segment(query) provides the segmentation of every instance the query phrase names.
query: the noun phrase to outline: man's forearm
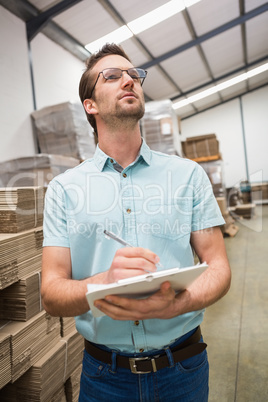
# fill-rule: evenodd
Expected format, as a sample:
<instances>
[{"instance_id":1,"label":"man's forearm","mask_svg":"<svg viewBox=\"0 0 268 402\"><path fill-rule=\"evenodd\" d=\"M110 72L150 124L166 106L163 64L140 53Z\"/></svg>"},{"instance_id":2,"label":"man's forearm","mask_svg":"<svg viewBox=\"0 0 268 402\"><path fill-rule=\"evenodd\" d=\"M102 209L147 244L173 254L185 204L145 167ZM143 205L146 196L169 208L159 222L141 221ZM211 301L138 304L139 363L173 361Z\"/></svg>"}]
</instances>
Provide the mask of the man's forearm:
<instances>
[{"instance_id":1,"label":"man's forearm","mask_svg":"<svg viewBox=\"0 0 268 402\"><path fill-rule=\"evenodd\" d=\"M230 288L231 278L231 274L228 263L224 268L219 261L215 265L211 264L210 268L201 275L187 290L176 295L175 315L179 315L194 311L200 310L209 306L216 302L226 294Z\"/></svg>"},{"instance_id":2,"label":"man's forearm","mask_svg":"<svg viewBox=\"0 0 268 402\"><path fill-rule=\"evenodd\" d=\"M54 279L52 283L48 283L42 287L41 296L42 294L42 301L44 308L51 316L72 317L86 313L90 309L86 298L87 284L92 283L102 283L103 272L99 274L83 280L64 279L62 278Z\"/></svg>"}]
</instances>

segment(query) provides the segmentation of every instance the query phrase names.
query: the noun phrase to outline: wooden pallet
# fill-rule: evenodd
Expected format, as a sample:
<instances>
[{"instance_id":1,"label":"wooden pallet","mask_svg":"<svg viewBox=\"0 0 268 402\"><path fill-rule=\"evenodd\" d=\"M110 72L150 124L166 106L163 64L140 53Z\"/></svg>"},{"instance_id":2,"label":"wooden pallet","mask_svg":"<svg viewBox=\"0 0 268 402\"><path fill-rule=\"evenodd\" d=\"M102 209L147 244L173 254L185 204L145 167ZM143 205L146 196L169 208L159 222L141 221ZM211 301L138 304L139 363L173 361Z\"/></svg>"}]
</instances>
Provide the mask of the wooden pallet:
<instances>
[{"instance_id":1,"label":"wooden pallet","mask_svg":"<svg viewBox=\"0 0 268 402\"><path fill-rule=\"evenodd\" d=\"M221 154L217 154L215 155L207 156L195 158L191 158L192 160L197 162L199 163L204 162L208 162L217 160L221 159Z\"/></svg>"}]
</instances>

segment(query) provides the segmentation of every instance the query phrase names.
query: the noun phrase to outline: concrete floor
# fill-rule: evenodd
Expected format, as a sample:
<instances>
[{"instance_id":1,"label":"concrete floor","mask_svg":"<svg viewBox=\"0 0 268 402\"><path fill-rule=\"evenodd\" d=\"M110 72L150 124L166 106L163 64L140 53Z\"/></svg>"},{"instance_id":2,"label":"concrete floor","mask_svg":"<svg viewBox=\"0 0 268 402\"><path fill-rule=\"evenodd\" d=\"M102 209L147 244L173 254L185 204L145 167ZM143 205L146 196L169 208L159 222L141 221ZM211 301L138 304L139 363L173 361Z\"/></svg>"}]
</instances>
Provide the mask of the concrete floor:
<instances>
[{"instance_id":1,"label":"concrete floor","mask_svg":"<svg viewBox=\"0 0 268 402\"><path fill-rule=\"evenodd\" d=\"M268 402L268 397L268 205L257 206L255 218L248 220L238 222L239 230L234 238L225 238L226 247L232 271L232 283L231 288L227 295L217 303L207 309L202 327L204 338L208 345L208 352L210 367L210 395L209 402Z\"/></svg>"}]
</instances>

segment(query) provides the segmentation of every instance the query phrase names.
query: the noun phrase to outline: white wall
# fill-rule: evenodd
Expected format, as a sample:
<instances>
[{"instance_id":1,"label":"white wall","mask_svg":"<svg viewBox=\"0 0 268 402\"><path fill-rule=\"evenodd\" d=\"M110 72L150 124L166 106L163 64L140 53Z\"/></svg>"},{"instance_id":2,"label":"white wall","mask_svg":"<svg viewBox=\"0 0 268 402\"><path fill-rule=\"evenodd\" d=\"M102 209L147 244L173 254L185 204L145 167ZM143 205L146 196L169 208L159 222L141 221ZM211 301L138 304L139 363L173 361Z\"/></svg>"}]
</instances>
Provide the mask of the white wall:
<instances>
[{"instance_id":1,"label":"white wall","mask_svg":"<svg viewBox=\"0 0 268 402\"><path fill-rule=\"evenodd\" d=\"M243 99L243 111L245 126L245 132L248 162L248 168L251 181L268 180L268 86L252 93L245 95Z\"/></svg>"},{"instance_id":2,"label":"white wall","mask_svg":"<svg viewBox=\"0 0 268 402\"><path fill-rule=\"evenodd\" d=\"M0 66L0 86L1 90L0 103L0 162L12 158L31 155L35 153L35 143L33 138L30 118L29 116L33 109L29 65L25 24L19 19L0 5L0 53L1 57Z\"/></svg>"},{"instance_id":3,"label":"white wall","mask_svg":"<svg viewBox=\"0 0 268 402\"><path fill-rule=\"evenodd\" d=\"M78 87L81 76L85 66L83 62L49 39L44 35L40 33L35 37L31 43L35 89L37 109L68 101L75 101L80 102L78 91Z\"/></svg>"},{"instance_id":4,"label":"white wall","mask_svg":"<svg viewBox=\"0 0 268 402\"><path fill-rule=\"evenodd\" d=\"M237 184L242 180L246 179L247 177L241 114L239 99L236 99L187 119L181 121L181 139L184 140L189 137L205 134L215 133L220 143L220 150L224 164L224 171L226 186L231 187ZM262 170L262 180L268 180L268 159L267 155L268 149L268 86L243 96L242 101L247 152L248 158L249 176L255 174L257 170ZM251 178L256 181L255 176Z\"/></svg>"},{"instance_id":5,"label":"white wall","mask_svg":"<svg viewBox=\"0 0 268 402\"><path fill-rule=\"evenodd\" d=\"M34 110L31 84L25 23L0 5L0 86L1 90L0 103L0 162L15 158L34 155L36 151L36 142L33 134L30 115ZM78 84L83 71L85 67L83 63L64 49L42 34L38 34L31 43L37 109L68 101L79 101Z\"/></svg>"}]
</instances>

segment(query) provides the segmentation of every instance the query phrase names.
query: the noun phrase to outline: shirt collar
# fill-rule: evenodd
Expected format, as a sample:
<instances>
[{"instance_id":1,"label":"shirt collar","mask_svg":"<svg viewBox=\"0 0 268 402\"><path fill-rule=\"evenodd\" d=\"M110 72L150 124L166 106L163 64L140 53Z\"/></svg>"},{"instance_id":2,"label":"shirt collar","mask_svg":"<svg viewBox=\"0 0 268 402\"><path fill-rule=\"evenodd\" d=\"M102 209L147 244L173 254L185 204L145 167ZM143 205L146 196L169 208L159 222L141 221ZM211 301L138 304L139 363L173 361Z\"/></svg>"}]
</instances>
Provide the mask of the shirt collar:
<instances>
[{"instance_id":1,"label":"shirt collar","mask_svg":"<svg viewBox=\"0 0 268 402\"><path fill-rule=\"evenodd\" d=\"M99 171L103 170L107 160L111 158L101 150L98 145L97 145L95 153L93 158L95 164ZM137 161L143 159L147 165L150 165L151 161L151 151L144 139L142 139L142 143L139 154L136 160Z\"/></svg>"}]
</instances>

